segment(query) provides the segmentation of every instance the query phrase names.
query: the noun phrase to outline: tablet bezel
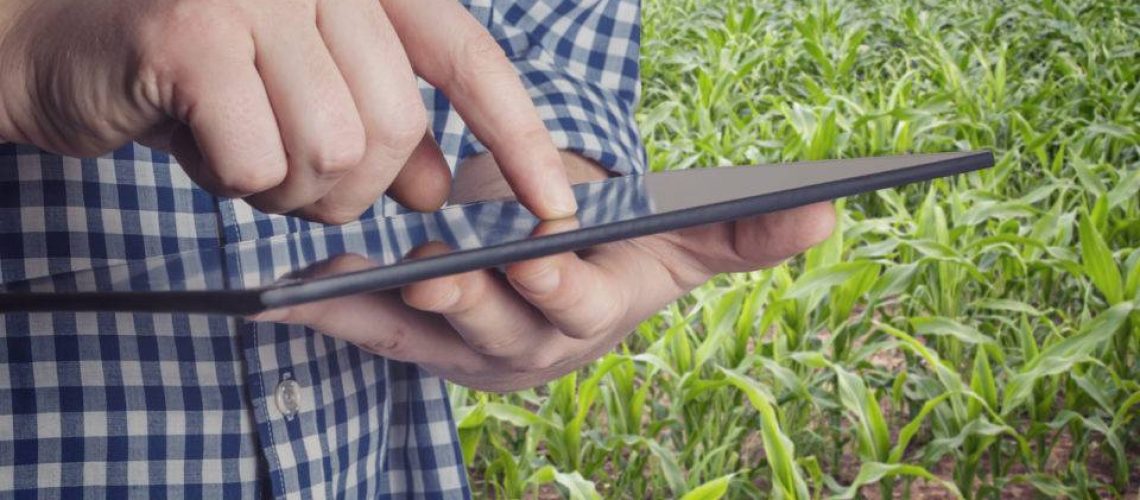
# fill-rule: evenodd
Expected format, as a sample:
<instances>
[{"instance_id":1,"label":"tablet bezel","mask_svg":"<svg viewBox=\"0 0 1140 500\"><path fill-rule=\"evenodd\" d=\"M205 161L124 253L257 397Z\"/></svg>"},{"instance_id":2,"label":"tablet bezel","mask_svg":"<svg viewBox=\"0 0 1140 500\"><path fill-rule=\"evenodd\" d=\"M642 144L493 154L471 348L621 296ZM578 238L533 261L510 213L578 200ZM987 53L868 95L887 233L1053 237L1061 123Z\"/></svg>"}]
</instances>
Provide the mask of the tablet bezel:
<instances>
[{"instance_id":1,"label":"tablet bezel","mask_svg":"<svg viewBox=\"0 0 1140 500\"><path fill-rule=\"evenodd\" d=\"M559 253L579 250L611 242L712 223L728 221L881 189L984 169L994 165L994 155L988 151L977 151L907 167L686 209L656 214L480 248L461 250L431 257L407 260L377 268L319 278L291 280L281 284L241 290L74 292L54 293L0 293L0 311L109 311L155 313L196 313L247 316L270 309L361 293L391 289L427 279L497 266Z\"/></svg>"}]
</instances>

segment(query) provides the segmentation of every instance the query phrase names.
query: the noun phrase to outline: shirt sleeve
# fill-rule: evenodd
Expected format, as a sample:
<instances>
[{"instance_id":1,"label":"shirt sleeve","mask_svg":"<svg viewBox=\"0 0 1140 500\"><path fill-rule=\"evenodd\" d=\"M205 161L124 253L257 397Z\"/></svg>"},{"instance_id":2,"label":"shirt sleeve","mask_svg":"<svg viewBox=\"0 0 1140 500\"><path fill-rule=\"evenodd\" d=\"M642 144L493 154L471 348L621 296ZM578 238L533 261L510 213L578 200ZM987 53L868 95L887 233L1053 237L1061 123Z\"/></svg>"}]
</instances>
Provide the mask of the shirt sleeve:
<instances>
[{"instance_id":1,"label":"shirt sleeve","mask_svg":"<svg viewBox=\"0 0 1140 500\"><path fill-rule=\"evenodd\" d=\"M640 4L637 0L476 0L467 3L473 14L484 22L503 48L519 73L558 148L575 152L596 162L612 173L620 175L645 172L646 154L633 116L640 97L639 62L640 34ZM464 157L487 151L467 130L459 156Z\"/></svg>"}]
</instances>

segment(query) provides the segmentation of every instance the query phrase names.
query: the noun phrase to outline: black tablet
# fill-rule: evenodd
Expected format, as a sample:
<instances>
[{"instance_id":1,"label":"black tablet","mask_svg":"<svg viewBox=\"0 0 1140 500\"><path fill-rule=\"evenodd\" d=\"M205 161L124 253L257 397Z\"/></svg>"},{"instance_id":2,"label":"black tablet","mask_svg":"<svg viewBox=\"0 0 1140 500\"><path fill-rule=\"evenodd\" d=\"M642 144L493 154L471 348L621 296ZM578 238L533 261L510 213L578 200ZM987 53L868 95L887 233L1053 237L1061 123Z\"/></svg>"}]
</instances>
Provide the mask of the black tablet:
<instances>
[{"instance_id":1,"label":"black tablet","mask_svg":"<svg viewBox=\"0 0 1140 500\"><path fill-rule=\"evenodd\" d=\"M248 315L268 309L358 293L390 289L429 278L499 266L518 261L671 230L734 219L993 166L993 154L983 151L823 161L761 166L696 169L620 177L574 186L580 209L569 230L534 237L539 221L514 200L487 201L447 207L433 213L408 213L303 232L12 283L3 284L0 293L0 311L120 311ZM307 277L307 270L345 254L360 254L375 264L374 268L343 274ZM407 258L409 251L430 242L443 242L453 251L427 258Z\"/></svg>"}]
</instances>

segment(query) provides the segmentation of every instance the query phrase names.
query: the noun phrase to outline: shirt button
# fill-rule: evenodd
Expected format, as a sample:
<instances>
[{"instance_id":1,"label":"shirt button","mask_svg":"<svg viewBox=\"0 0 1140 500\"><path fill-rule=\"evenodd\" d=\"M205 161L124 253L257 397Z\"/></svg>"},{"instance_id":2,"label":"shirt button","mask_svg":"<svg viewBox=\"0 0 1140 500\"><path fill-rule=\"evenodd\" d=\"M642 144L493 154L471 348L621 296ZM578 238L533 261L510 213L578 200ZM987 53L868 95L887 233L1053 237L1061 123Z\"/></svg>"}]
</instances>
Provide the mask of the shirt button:
<instances>
[{"instance_id":1,"label":"shirt button","mask_svg":"<svg viewBox=\"0 0 1140 500\"><path fill-rule=\"evenodd\" d=\"M300 384L295 380L290 378L281 381L276 387L275 392L275 402L278 409L286 419L292 419L298 412L300 408Z\"/></svg>"}]
</instances>

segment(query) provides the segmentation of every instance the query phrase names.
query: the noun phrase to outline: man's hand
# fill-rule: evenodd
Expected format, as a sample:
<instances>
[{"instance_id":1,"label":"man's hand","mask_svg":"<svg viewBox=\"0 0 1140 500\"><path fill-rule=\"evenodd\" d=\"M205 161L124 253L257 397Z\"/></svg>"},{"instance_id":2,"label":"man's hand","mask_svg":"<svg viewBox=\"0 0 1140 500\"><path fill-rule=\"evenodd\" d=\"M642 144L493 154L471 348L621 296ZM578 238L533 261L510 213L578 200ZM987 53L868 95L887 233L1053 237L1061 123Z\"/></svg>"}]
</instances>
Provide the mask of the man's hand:
<instances>
[{"instance_id":1,"label":"man's hand","mask_svg":"<svg viewBox=\"0 0 1140 500\"><path fill-rule=\"evenodd\" d=\"M717 273L747 271L774 265L824 240L834 228L834 212L831 204L822 203L732 222L712 225L603 245L583 252L551 256L508 266L505 278L495 271L485 270L420 282L397 292L358 295L263 313L255 319L305 324L321 332L353 342L367 350L389 358L421 364L434 373L459 384L483 390L505 391L538 385L587 364L615 346L642 321ZM457 194L465 192L464 186L481 186L480 191L495 193L497 183L489 159L475 159L475 168L460 167ZM573 180L592 180L606 175L584 159L569 156L565 159ZM339 273L370 267L368 260L360 257L334 261L324 272ZM443 247L427 246L417 252L423 256L447 250ZM562 221L551 221L539 231L557 231Z\"/></svg>"},{"instance_id":2,"label":"man's hand","mask_svg":"<svg viewBox=\"0 0 1140 500\"><path fill-rule=\"evenodd\" d=\"M100 155L133 139L172 151L195 182L219 195L245 198L257 208L274 213L293 212L312 219L337 223L354 219L388 190L405 205L422 210L436 209L448 195L449 170L432 138L415 78L417 74L444 91L476 135L489 147L518 198L541 218L572 215L575 207L558 153L514 69L490 34L455 0L52 0L8 0L0 8L0 141L29 143L54 152L78 156Z\"/></svg>"}]
</instances>

